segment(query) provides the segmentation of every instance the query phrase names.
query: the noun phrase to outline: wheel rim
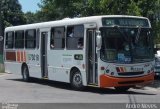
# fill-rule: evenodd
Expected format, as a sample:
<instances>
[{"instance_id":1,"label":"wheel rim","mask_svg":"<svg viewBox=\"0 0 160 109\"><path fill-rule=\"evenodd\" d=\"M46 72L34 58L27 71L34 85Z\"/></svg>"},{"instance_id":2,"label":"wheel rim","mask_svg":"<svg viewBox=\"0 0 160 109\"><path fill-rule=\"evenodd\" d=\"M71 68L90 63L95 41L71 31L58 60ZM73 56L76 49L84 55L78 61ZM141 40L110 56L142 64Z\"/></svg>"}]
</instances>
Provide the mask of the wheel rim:
<instances>
[{"instance_id":1,"label":"wheel rim","mask_svg":"<svg viewBox=\"0 0 160 109\"><path fill-rule=\"evenodd\" d=\"M73 80L73 84L78 87L79 86L82 84L82 78L80 73L76 73L75 75L74 73Z\"/></svg>"}]
</instances>

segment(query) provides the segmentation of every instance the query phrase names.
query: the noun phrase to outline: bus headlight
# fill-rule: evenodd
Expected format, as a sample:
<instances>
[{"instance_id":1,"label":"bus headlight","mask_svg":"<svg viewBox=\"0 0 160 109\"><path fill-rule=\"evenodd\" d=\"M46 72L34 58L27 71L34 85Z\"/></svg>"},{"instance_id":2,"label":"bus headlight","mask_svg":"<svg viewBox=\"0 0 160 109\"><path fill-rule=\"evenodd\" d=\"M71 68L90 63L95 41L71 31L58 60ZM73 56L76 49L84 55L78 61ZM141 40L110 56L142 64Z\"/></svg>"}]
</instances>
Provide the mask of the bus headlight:
<instances>
[{"instance_id":1,"label":"bus headlight","mask_svg":"<svg viewBox=\"0 0 160 109\"><path fill-rule=\"evenodd\" d=\"M111 75L114 75L114 72L111 72Z\"/></svg>"},{"instance_id":2,"label":"bus headlight","mask_svg":"<svg viewBox=\"0 0 160 109\"><path fill-rule=\"evenodd\" d=\"M111 71L108 69L107 68L106 73L109 73Z\"/></svg>"},{"instance_id":3,"label":"bus headlight","mask_svg":"<svg viewBox=\"0 0 160 109\"><path fill-rule=\"evenodd\" d=\"M148 75L151 71L149 70L147 71Z\"/></svg>"}]
</instances>

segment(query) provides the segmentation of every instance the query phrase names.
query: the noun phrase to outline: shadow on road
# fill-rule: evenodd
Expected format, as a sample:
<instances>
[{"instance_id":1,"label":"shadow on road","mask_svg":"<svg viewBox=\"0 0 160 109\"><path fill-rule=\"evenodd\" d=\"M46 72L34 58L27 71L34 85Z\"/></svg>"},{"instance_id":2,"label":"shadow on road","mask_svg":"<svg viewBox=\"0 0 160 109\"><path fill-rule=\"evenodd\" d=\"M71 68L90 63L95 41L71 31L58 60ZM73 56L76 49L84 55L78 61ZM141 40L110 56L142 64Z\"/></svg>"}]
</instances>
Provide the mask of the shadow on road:
<instances>
[{"instance_id":1,"label":"shadow on road","mask_svg":"<svg viewBox=\"0 0 160 109\"><path fill-rule=\"evenodd\" d=\"M157 94L149 93L137 92L129 90L125 92L119 92L112 88L99 88L91 87L87 87L82 91L78 91L81 92L87 92L99 94L128 94L143 95L155 95ZM48 80L44 80L40 79L32 78L30 82L28 82L30 84L30 83L34 83L42 85L45 85L60 89L70 90L74 91L73 90L70 85L71 84L60 82L52 81ZM21 79L6 79L8 80L15 81L24 82L23 80ZM24 83L28 83L26 82Z\"/></svg>"},{"instance_id":2,"label":"shadow on road","mask_svg":"<svg viewBox=\"0 0 160 109\"><path fill-rule=\"evenodd\" d=\"M148 86L154 88L155 88L160 90L160 76L155 76L155 79L153 83Z\"/></svg>"}]
</instances>

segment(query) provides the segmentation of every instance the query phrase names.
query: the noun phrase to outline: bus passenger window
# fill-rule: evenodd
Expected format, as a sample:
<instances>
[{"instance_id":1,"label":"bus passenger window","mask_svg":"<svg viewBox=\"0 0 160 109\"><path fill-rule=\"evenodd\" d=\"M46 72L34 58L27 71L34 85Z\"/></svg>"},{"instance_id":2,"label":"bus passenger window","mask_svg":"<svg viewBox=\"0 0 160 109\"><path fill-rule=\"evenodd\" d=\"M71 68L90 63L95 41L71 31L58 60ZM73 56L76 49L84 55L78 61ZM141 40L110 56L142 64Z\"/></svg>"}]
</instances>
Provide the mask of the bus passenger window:
<instances>
[{"instance_id":1,"label":"bus passenger window","mask_svg":"<svg viewBox=\"0 0 160 109\"><path fill-rule=\"evenodd\" d=\"M6 37L5 48L8 49L13 48L14 44L14 32L8 32L6 33Z\"/></svg>"},{"instance_id":2,"label":"bus passenger window","mask_svg":"<svg viewBox=\"0 0 160 109\"><path fill-rule=\"evenodd\" d=\"M54 27L56 28L52 28L51 31L50 44L50 48L53 49L61 49L65 48L65 33L64 35L65 31L65 28L63 27Z\"/></svg>"},{"instance_id":3,"label":"bus passenger window","mask_svg":"<svg viewBox=\"0 0 160 109\"><path fill-rule=\"evenodd\" d=\"M40 34L40 30L38 28L36 31L36 48L38 49L39 48L39 44Z\"/></svg>"},{"instance_id":4,"label":"bus passenger window","mask_svg":"<svg viewBox=\"0 0 160 109\"><path fill-rule=\"evenodd\" d=\"M79 49L83 49L84 44L83 43L83 38L79 38L77 48Z\"/></svg>"},{"instance_id":5,"label":"bus passenger window","mask_svg":"<svg viewBox=\"0 0 160 109\"><path fill-rule=\"evenodd\" d=\"M50 48L51 47L53 50L54 46L54 40L51 40Z\"/></svg>"},{"instance_id":6,"label":"bus passenger window","mask_svg":"<svg viewBox=\"0 0 160 109\"><path fill-rule=\"evenodd\" d=\"M68 26L67 29L67 40L66 38L67 42L67 49L77 50L78 49L83 49L84 41L84 26L82 25L76 25L74 26Z\"/></svg>"},{"instance_id":7,"label":"bus passenger window","mask_svg":"<svg viewBox=\"0 0 160 109\"><path fill-rule=\"evenodd\" d=\"M15 34L15 48L24 48L24 31L22 30L18 31L16 31Z\"/></svg>"},{"instance_id":8,"label":"bus passenger window","mask_svg":"<svg viewBox=\"0 0 160 109\"><path fill-rule=\"evenodd\" d=\"M37 48L36 47L36 30L34 29L32 30L26 30L25 33L25 47L29 49Z\"/></svg>"},{"instance_id":9,"label":"bus passenger window","mask_svg":"<svg viewBox=\"0 0 160 109\"><path fill-rule=\"evenodd\" d=\"M67 37L74 37L74 29L73 31L74 27L68 27L67 32Z\"/></svg>"},{"instance_id":10,"label":"bus passenger window","mask_svg":"<svg viewBox=\"0 0 160 109\"><path fill-rule=\"evenodd\" d=\"M53 49L54 47L54 29L52 29L51 32L50 44L50 48Z\"/></svg>"}]
</instances>

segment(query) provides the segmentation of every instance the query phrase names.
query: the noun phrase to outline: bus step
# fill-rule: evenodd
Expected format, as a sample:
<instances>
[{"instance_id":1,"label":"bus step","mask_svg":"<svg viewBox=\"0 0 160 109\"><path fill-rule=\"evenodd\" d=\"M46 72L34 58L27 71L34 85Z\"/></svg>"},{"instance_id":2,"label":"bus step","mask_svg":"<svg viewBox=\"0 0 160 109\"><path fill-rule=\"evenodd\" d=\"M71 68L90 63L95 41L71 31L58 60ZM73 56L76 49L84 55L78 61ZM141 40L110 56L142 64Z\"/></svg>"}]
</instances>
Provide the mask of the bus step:
<instances>
[{"instance_id":1,"label":"bus step","mask_svg":"<svg viewBox=\"0 0 160 109\"><path fill-rule=\"evenodd\" d=\"M48 80L48 77L43 77L42 79Z\"/></svg>"},{"instance_id":2,"label":"bus step","mask_svg":"<svg viewBox=\"0 0 160 109\"><path fill-rule=\"evenodd\" d=\"M88 86L95 87L99 87L98 84L88 84Z\"/></svg>"}]
</instances>

